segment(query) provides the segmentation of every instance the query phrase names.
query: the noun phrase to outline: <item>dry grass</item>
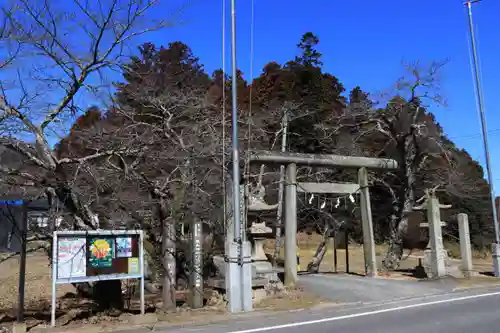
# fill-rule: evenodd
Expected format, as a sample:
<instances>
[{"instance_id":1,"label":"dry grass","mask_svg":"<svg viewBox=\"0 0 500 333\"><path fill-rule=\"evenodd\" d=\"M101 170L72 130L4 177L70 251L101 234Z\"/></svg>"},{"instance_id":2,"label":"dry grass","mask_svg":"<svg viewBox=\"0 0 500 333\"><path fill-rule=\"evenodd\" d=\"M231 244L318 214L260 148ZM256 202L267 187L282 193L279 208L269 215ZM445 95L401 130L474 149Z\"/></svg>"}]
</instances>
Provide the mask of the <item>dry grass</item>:
<instances>
[{"instance_id":1,"label":"dry grass","mask_svg":"<svg viewBox=\"0 0 500 333\"><path fill-rule=\"evenodd\" d=\"M49 306L51 297L51 268L49 265L49 260L46 254L42 252L38 252L27 255L25 293L25 306L28 312L34 310ZM3 314L9 314L17 308L19 273L19 261L17 257L0 263L0 296L0 316ZM64 285L57 286L57 294L59 298L68 292L74 290L72 286Z\"/></svg>"},{"instance_id":2,"label":"dry grass","mask_svg":"<svg viewBox=\"0 0 500 333\"><path fill-rule=\"evenodd\" d=\"M298 249L301 270L305 270L308 264L313 258L316 251L317 247L321 240L321 236L317 234L298 233L297 237ZM364 274L364 262L363 249L362 245L356 244L349 244L348 255L349 253L349 273ZM397 277L406 271L415 268L419 262L419 257L423 257L423 251L419 250L405 250L399 272L390 272L384 275ZM486 251L473 250L473 262L475 271L481 273L487 273L492 271L492 264L491 254ZM320 267L320 272L335 272L333 251L331 247L328 247L327 252ZM346 262L345 249L337 249L337 272L341 273L346 271ZM460 259L460 246L456 243L445 243L445 247L452 258ZM376 254L379 268L382 267L381 262L387 250L387 245L380 244L376 246ZM266 244L266 252L272 253L274 248L274 240L269 240ZM280 254L280 259L283 260L284 255L283 248Z\"/></svg>"},{"instance_id":3,"label":"dry grass","mask_svg":"<svg viewBox=\"0 0 500 333\"><path fill-rule=\"evenodd\" d=\"M117 332L116 331L146 328L152 331L166 331L170 328L179 325L204 325L225 322L229 319L229 314L226 309L226 305L220 305L197 310L191 310L187 308L178 308L177 311L167 312L158 311L154 313L149 313L144 316L135 316L128 314L124 314L117 318L111 318L95 316L91 321L73 323L69 326L53 328L46 326L38 326L30 331L34 333L55 333L59 332L88 333ZM314 297L299 289L291 289L280 295L268 298L256 304L254 308L262 311L249 314L239 314L243 316L248 315L253 315L258 316L267 312L266 310L279 311L283 311L313 307L323 302L316 297Z\"/></svg>"},{"instance_id":4,"label":"dry grass","mask_svg":"<svg viewBox=\"0 0 500 333\"><path fill-rule=\"evenodd\" d=\"M300 261L300 269L305 270L309 262L313 259L318 245L321 240L321 236L317 234L313 234L309 235L305 233L300 233L297 235L298 249L298 253ZM365 271L363 249L362 245L356 244L349 244L348 252L349 258L349 273L364 274ZM334 256L332 248L328 246L326 254L320 266L320 272L335 272ZM400 270L412 269L418 265L418 259L414 256L420 254L416 251L411 251L405 250L404 259L401 264ZM346 253L345 249L337 249L337 272L341 273L346 271ZM376 254L378 261L379 267L381 267L381 262L387 250L387 245L376 245ZM269 240L266 244L266 252L272 253L272 249L274 249L274 240ZM283 261L283 247L279 258Z\"/></svg>"},{"instance_id":5,"label":"dry grass","mask_svg":"<svg viewBox=\"0 0 500 333\"><path fill-rule=\"evenodd\" d=\"M319 304L326 302L317 296L309 294L301 289L287 289L284 293L271 297L266 298L254 305L256 309L261 309L286 310L301 309L306 308L310 308Z\"/></svg>"},{"instance_id":6,"label":"dry grass","mask_svg":"<svg viewBox=\"0 0 500 333\"><path fill-rule=\"evenodd\" d=\"M453 243L449 242L445 242L444 245L447 250L448 250L448 254L452 257L457 259L461 258L460 248L460 244L455 242ZM472 250L472 255L473 259L480 260L482 259L485 260L491 259L491 252L486 249L481 250L475 249Z\"/></svg>"}]
</instances>

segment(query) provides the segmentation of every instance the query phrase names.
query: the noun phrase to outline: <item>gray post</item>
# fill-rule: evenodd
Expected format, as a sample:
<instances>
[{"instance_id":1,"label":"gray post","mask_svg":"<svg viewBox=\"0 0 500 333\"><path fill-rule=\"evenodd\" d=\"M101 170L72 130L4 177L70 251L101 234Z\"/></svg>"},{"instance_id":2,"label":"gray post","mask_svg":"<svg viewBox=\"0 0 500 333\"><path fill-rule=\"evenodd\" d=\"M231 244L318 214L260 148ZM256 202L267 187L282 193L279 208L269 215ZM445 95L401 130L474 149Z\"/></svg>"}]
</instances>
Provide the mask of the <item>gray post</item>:
<instances>
[{"instance_id":1,"label":"gray post","mask_svg":"<svg viewBox=\"0 0 500 333\"><path fill-rule=\"evenodd\" d=\"M228 311L233 313L252 310L252 287L251 264L251 246L244 234L244 228L238 228L238 234L235 233L236 229L233 225L235 219L229 215L226 221L226 247L225 251L227 259L226 270L226 291L228 302ZM227 212L231 214L240 213L238 220L242 225L246 227L245 186L240 184L239 191L239 195L240 201L238 205L238 210L233 207L228 207ZM241 240L241 243L235 242L235 238ZM228 200L227 203L233 205L232 201ZM232 186L227 187L234 191ZM227 196L233 196L229 192Z\"/></svg>"},{"instance_id":2,"label":"gray post","mask_svg":"<svg viewBox=\"0 0 500 333\"><path fill-rule=\"evenodd\" d=\"M458 216L459 233L460 243L460 250L461 254L462 268L461 266L462 271L466 277L470 277L473 271L472 256L469 228L468 215L461 212Z\"/></svg>"},{"instance_id":3,"label":"gray post","mask_svg":"<svg viewBox=\"0 0 500 333\"><path fill-rule=\"evenodd\" d=\"M56 322L55 323L56 316L56 307L57 301L56 290L57 268L58 264L57 259L57 255L58 237L57 232L53 232L52 251L52 284L51 307L51 326L55 328Z\"/></svg>"},{"instance_id":4,"label":"gray post","mask_svg":"<svg viewBox=\"0 0 500 333\"><path fill-rule=\"evenodd\" d=\"M281 241L282 239L281 234L282 226L283 204L284 183L285 177L285 166L280 164L280 175L279 182L278 201L277 214L276 233L275 238L276 242L275 247L275 251L273 255L273 266L276 266L276 260L279 254L281 247ZM286 150L287 133L288 123L288 110L284 108L284 112L282 122L282 133L281 152L285 152Z\"/></svg>"},{"instance_id":5,"label":"gray post","mask_svg":"<svg viewBox=\"0 0 500 333\"><path fill-rule=\"evenodd\" d=\"M25 201L22 206L22 217L20 235L21 242L20 265L19 276L18 299L18 305L17 322L21 324L24 320L24 314L25 288L26 270L27 240L28 226L27 205L28 205Z\"/></svg>"},{"instance_id":6,"label":"gray post","mask_svg":"<svg viewBox=\"0 0 500 333\"><path fill-rule=\"evenodd\" d=\"M192 294L191 301L191 307L195 309L203 307L204 294L203 289L203 260L202 237L203 239L202 230L202 224L199 219L195 219L193 222L192 236L191 241L191 261L193 266L193 270L191 276L191 290Z\"/></svg>"},{"instance_id":7,"label":"gray post","mask_svg":"<svg viewBox=\"0 0 500 333\"><path fill-rule=\"evenodd\" d=\"M480 77L477 52L472 13L472 4L481 1L479 0L471 0L464 3L467 7L469 28L471 43L473 66L473 70L478 109L480 116L483 141L483 145L485 156L485 162L487 173L487 179L489 184L494 227L495 235L495 242L492 246L493 269L495 277L500 277L500 258L499 254L500 238L500 231L497 218L497 213L495 201L494 179L492 175L488 142L486 120L484 108L484 100Z\"/></svg>"},{"instance_id":8,"label":"gray post","mask_svg":"<svg viewBox=\"0 0 500 333\"><path fill-rule=\"evenodd\" d=\"M233 313L242 311L241 293L240 289L241 285L241 267L239 264L239 244L233 240L236 239L233 216L235 212L234 208L234 203L231 199L233 196L232 192L234 191L233 186L227 186L227 195L228 197L226 202L228 206L226 211L227 213L225 227L225 253L226 257L225 280L225 285L228 304L228 311Z\"/></svg>"},{"instance_id":9,"label":"gray post","mask_svg":"<svg viewBox=\"0 0 500 333\"><path fill-rule=\"evenodd\" d=\"M241 246L242 256L241 281L241 285L242 311L252 311L253 307L252 276L252 269L251 248L251 244L248 240L244 240Z\"/></svg>"},{"instance_id":10,"label":"gray post","mask_svg":"<svg viewBox=\"0 0 500 333\"><path fill-rule=\"evenodd\" d=\"M431 267L432 277L435 278L442 277L446 275L446 270L445 259L442 254L444 250L442 240L442 235L440 215L440 204L438 199L434 195L428 196L427 209L427 218L429 222L429 233L431 249Z\"/></svg>"},{"instance_id":11,"label":"gray post","mask_svg":"<svg viewBox=\"0 0 500 333\"><path fill-rule=\"evenodd\" d=\"M493 272L495 276L499 276L500 274L500 243L496 242L492 244L491 248L492 254L493 268ZM498 223L498 219L499 219L498 215L498 211L500 211L500 200L498 210L496 210L497 213L493 217L496 226Z\"/></svg>"},{"instance_id":12,"label":"gray post","mask_svg":"<svg viewBox=\"0 0 500 333\"><path fill-rule=\"evenodd\" d=\"M241 242L239 250L240 252L239 259L240 271L240 282L241 304L242 311L252 311L253 305L252 282L252 270L251 249L251 245L246 236L247 224L248 187L245 185L240 185L240 237Z\"/></svg>"},{"instance_id":13,"label":"gray post","mask_svg":"<svg viewBox=\"0 0 500 333\"><path fill-rule=\"evenodd\" d=\"M144 234L143 230L140 230L139 237L139 254L140 276L141 274L140 281L140 310L142 315L146 314L145 313L145 270L144 249Z\"/></svg>"},{"instance_id":14,"label":"gray post","mask_svg":"<svg viewBox=\"0 0 500 333\"><path fill-rule=\"evenodd\" d=\"M236 51L236 27L235 0L231 0L231 35L232 81L232 141L233 189L233 218L234 238L229 251L231 255L230 260L236 260L236 263L231 265L229 274L232 275L230 285L232 297L229 301L234 305L229 305L229 312L238 312L244 310L247 306L248 301L245 299L251 296L251 283L249 287L246 282L247 279L244 274L245 258L245 241L241 238L242 228L246 228L246 225L241 223L240 208L240 165L238 135L238 117L237 94L237 74ZM238 305L234 304L237 301Z\"/></svg>"},{"instance_id":15,"label":"gray post","mask_svg":"<svg viewBox=\"0 0 500 333\"><path fill-rule=\"evenodd\" d=\"M375 277L377 274L377 267L375 246L372 217L370 197L368 183L368 173L366 168L360 168L358 172L360 191L360 206L362 221L363 242L363 246L365 262L365 272L366 276Z\"/></svg>"},{"instance_id":16,"label":"gray post","mask_svg":"<svg viewBox=\"0 0 500 333\"><path fill-rule=\"evenodd\" d=\"M296 253L297 249L296 238L297 229L296 198L297 197L296 190L296 164L292 163L287 165L286 170L286 180L285 203L285 286L293 286L298 282L297 269L297 260Z\"/></svg>"}]
</instances>

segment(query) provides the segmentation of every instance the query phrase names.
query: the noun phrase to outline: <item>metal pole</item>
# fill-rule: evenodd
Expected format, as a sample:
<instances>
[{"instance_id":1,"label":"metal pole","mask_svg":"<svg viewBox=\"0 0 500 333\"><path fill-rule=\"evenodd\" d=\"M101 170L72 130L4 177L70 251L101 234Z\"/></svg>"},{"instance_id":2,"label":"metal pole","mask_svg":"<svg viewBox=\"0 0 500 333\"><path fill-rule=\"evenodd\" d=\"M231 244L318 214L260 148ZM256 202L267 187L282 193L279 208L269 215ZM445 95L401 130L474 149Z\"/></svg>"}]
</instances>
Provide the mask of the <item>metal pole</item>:
<instances>
[{"instance_id":1,"label":"metal pole","mask_svg":"<svg viewBox=\"0 0 500 333\"><path fill-rule=\"evenodd\" d=\"M24 312L25 290L26 266L26 255L28 225L27 206L28 205L25 201L22 206L22 216L20 232L21 232L21 241L20 264L19 282L18 293L18 307L17 322L20 323L24 321Z\"/></svg>"},{"instance_id":2,"label":"metal pole","mask_svg":"<svg viewBox=\"0 0 500 333\"><path fill-rule=\"evenodd\" d=\"M145 313L145 270L144 249L144 234L143 230L140 230L139 237L139 254L140 276L140 310L142 315L146 314Z\"/></svg>"},{"instance_id":3,"label":"metal pole","mask_svg":"<svg viewBox=\"0 0 500 333\"><path fill-rule=\"evenodd\" d=\"M234 234L234 241L241 244L240 197L240 176L239 155L238 132L238 117L237 94L237 74L236 51L236 31L235 8L235 0L231 0L231 30L232 34L231 43L232 71L232 146L233 168L233 212Z\"/></svg>"},{"instance_id":4,"label":"metal pole","mask_svg":"<svg viewBox=\"0 0 500 333\"><path fill-rule=\"evenodd\" d=\"M296 173L296 164L291 163L287 165L286 170L285 211L285 285L290 286L294 286L298 282L297 269L297 242L296 238L297 230L297 224Z\"/></svg>"},{"instance_id":5,"label":"metal pole","mask_svg":"<svg viewBox=\"0 0 500 333\"><path fill-rule=\"evenodd\" d=\"M473 68L475 84L478 102L477 100L480 115L485 158L488 180L490 186L491 204L492 209L495 234L495 240L497 248L500 243L500 236L495 201L495 194L490 159L488 144L487 132L484 108L484 101L479 72L479 68L477 56L477 52L472 13L472 4L481 1L479 0L473 0L465 3L468 10L468 22L469 26L473 61ZM495 268L494 272L495 276L500 276L500 267L494 264Z\"/></svg>"},{"instance_id":6,"label":"metal pole","mask_svg":"<svg viewBox=\"0 0 500 333\"><path fill-rule=\"evenodd\" d=\"M285 166L280 164L279 192L278 193L277 221L276 228L276 239L275 252L273 256L273 265L276 266L276 262L281 248L281 236L283 210L283 205L285 174ZM288 120L288 111L285 107L282 122L282 132L281 153L286 151L287 138Z\"/></svg>"},{"instance_id":7,"label":"metal pole","mask_svg":"<svg viewBox=\"0 0 500 333\"><path fill-rule=\"evenodd\" d=\"M226 279L229 286L229 298L228 307L231 312L238 312L244 310L251 310L251 290L252 286L251 281L251 272L245 273L250 267L246 261L245 257L247 250L242 231L242 222L247 220L241 216L242 212L246 215L245 202L240 200L245 197L245 190L240 187L240 174L238 132L237 80L236 43L236 27L235 0L231 0L231 47L232 69L232 146L233 168L233 221L234 227L233 243L228 246L230 260L235 260L237 257L237 262L229 262L229 273Z\"/></svg>"},{"instance_id":8,"label":"metal pole","mask_svg":"<svg viewBox=\"0 0 500 333\"><path fill-rule=\"evenodd\" d=\"M55 328L56 322L55 324L56 314L56 292L57 270L58 263L57 259L58 237L57 231L53 232L52 255L52 282L51 315L51 326Z\"/></svg>"}]
</instances>

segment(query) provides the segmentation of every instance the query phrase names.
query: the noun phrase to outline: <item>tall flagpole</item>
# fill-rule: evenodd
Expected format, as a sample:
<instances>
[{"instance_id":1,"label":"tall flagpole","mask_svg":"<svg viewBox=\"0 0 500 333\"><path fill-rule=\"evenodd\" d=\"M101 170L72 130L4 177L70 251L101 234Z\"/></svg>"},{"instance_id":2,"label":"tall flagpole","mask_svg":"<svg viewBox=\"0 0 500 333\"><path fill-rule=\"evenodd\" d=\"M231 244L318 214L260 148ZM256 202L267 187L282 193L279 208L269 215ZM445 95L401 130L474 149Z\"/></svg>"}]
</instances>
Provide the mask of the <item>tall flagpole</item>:
<instances>
[{"instance_id":1,"label":"tall flagpole","mask_svg":"<svg viewBox=\"0 0 500 333\"><path fill-rule=\"evenodd\" d=\"M474 78L477 97L477 101L481 122L482 134L485 157L485 160L487 172L487 176L490 188L491 204L493 216L493 221L495 233L495 242L492 247L493 265L493 272L496 277L500 277L500 236L496 205L495 200L494 181L492 174L489 151L487 133L486 121L484 109L484 101L479 71L477 51L472 14L472 4L482 1L480 0L472 0L464 3L467 8L468 18L468 22L470 34L472 53Z\"/></svg>"}]
</instances>

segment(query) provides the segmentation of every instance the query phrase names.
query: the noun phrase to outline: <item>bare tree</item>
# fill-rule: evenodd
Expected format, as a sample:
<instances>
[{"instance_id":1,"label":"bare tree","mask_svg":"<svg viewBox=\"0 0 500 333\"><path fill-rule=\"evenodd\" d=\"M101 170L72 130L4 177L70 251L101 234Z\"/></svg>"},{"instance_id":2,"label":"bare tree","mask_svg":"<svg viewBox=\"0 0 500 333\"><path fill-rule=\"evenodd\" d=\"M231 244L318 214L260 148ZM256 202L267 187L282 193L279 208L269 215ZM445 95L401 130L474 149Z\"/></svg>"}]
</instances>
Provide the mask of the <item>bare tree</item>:
<instances>
[{"instance_id":1,"label":"bare tree","mask_svg":"<svg viewBox=\"0 0 500 333\"><path fill-rule=\"evenodd\" d=\"M456 172L458 163L454 146L448 141L435 121L433 116L425 108L431 105L440 105L445 102L439 91L439 73L446 62L433 62L426 68L418 63L404 64L407 75L398 80L395 87L396 93L382 95L381 108L377 109L367 107L347 108L343 116L336 120L338 135L346 128L351 136L355 132L354 142L364 147L365 153L381 157L389 156L398 160L401 169L396 172L387 172L382 175L371 173L372 183L386 187L394 210L389 222L390 244L384 263L385 268L394 268L398 266L403 254L403 240L408 228L408 217L415 205L417 181L421 181L423 175L427 175L426 184L452 191L452 185L458 176ZM431 175L428 171L431 166L438 166ZM458 187L454 186L456 192Z\"/></svg>"},{"instance_id":2,"label":"bare tree","mask_svg":"<svg viewBox=\"0 0 500 333\"><path fill-rule=\"evenodd\" d=\"M79 132L79 140L84 141L85 150L115 150L117 146L134 154L118 153L111 155L104 161L93 161L91 174L94 179L98 175L103 175L107 179L97 181L98 184L105 184L109 191L106 195L100 194L100 201L106 200L106 206L127 212L147 231L147 243L149 243L150 267L163 267L158 276L163 276L163 306L167 309L176 306L176 255L184 249L178 249L177 235L179 222L187 224L194 219L211 220L222 219L222 216L215 217L212 212L221 207L221 154L222 144L220 140L221 114L205 99L205 92L200 90L187 92L174 90L152 95L148 86L136 87L130 86L120 91L133 101L133 105L122 104L111 109L99 125ZM137 214L140 209L153 211L151 218L147 221ZM87 177L91 173L87 173L81 176ZM82 177L79 182L86 183Z\"/></svg>"},{"instance_id":3,"label":"bare tree","mask_svg":"<svg viewBox=\"0 0 500 333\"><path fill-rule=\"evenodd\" d=\"M14 33L14 28L11 23L9 19L10 14L15 10L12 8L4 8L0 13L0 70L1 70L12 64L12 63L18 54L20 50L20 41L14 40L16 41L11 40Z\"/></svg>"},{"instance_id":4,"label":"bare tree","mask_svg":"<svg viewBox=\"0 0 500 333\"><path fill-rule=\"evenodd\" d=\"M82 111L82 100L99 101L108 94L110 85L106 78L122 65L123 61L129 57L128 46L141 36L173 24L172 20L155 21L149 13L158 9L159 0L108 0L88 1L74 0L62 6L55 1L15 0L10 8L4 2L0 5L2 24L0 28L0 44L10 46L0 50L1 61L0 76L0 97L1 145L23 156L37 170L29 172L1 165L2 176L17 176L43 190L49 197L58 199L72 215L74 225L81 229L93 229L99 226L88 194L77 189L74 182L75 175L85 172L91 179L98 180L100 176L92 175L93 162L107 163L110 156L124 158L140 152L131 145L115 146L105 150L98 148L84 156L59 158L51 146L65 133L73 118Z\"/></svg>"}]
</instances>

